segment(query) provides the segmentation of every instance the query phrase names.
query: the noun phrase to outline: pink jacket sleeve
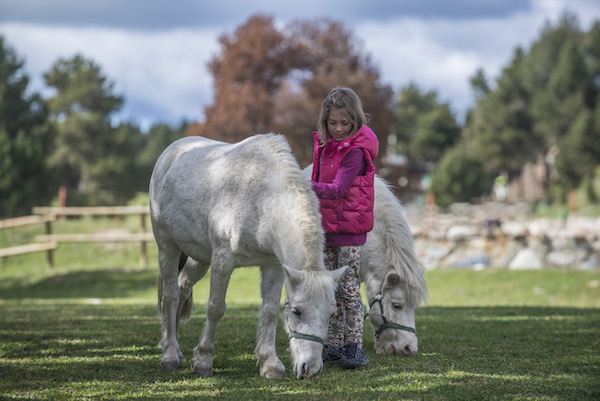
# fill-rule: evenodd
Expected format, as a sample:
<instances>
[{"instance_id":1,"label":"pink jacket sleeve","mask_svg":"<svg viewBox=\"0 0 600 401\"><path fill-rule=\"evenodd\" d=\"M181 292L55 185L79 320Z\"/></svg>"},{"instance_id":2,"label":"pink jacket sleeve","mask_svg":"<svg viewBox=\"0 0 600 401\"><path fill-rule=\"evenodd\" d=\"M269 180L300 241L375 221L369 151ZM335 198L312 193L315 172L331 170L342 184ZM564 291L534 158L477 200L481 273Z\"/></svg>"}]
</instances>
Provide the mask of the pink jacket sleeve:
<instances>
[{"instance_id":1,"label":"pink jacket sleeve","mask_svg":"<svg viewBox=\"0 0 600 401\"><path fill-rule=\"evenodd\" d=\"M336 199L343 198L346 194L351 186L356 176L362 174L366 166L363 154L361 149L356 148L350 150L343 160L332 183L323 183L313 182L313 189L319 199Z\"/></svg>"}]
</instances>

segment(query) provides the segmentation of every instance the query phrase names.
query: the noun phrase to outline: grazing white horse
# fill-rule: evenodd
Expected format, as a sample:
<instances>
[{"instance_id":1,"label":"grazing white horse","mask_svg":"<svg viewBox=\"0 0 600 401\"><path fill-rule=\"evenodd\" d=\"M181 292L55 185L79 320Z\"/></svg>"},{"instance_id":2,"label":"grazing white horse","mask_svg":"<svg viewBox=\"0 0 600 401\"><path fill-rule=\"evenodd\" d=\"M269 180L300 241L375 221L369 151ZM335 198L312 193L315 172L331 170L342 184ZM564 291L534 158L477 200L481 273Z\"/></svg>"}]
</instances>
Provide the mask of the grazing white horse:
<instances>
[{"instance_id":1,"label":"grazing white horse","mask_svg":"<svg viewBox=\"0 0 600 401\"><path fill-rule=\"evenodd\" d=\"M335 311L335 289L342 272L330 272L325 269L323 258L323 233L318 201L309 183L304 177L283 136L271 134L253 136L233 145L200 137L183 138L170 145L157 160L150 182L150 204L152 225L159 252L159 309L162 313L162 343L163 354L161 365L164 369L177 369L184 359L177 340L179 321L188 317L193 285L211 268L210 287L205 326L199 342L194 351L194 371L199 376L212 376L212 355L217 324L226 311L225 294L234 267L261 265L261 289L262 303L257 344L255 349L261 376L268 378L284 377L285 368L275 352L276 325L279 315L282 286L285 280L291 313L287 328L290 335L290 350L296 379L307 379L322 371L322 346L331 314Z\"/></svg>"},{"instance_id":2,"label":"grazing white horse","mask_svg":"<svg viewBox=\"0 0 600 401\"><path fill-rule=\"evenodd\" d=\"M417 355L418 343L415 324L415 312L420 303L428 300L428 289L423 275L424 271L420 266L414 248L412 235L403 213L403 207L384 180L375 176L374 228L367 236L367 241L363 248L361 266L361 279L365 282L369 307L369 316L373 326L376 352L382 354L405 356ZM310 180L312 169L312 164L303 170L304 176Z\"/></svg>"},{"instance_id":3,"label":"grazing white horse","mask_svg":"<svg viewBox=\"0 0 600 401\"><path fill-rule=\"evenodd\" d=\"M420 304L428 300L428 291L424 276L424 270L420 266L414 248L412 234L404 216L401 204L384 180L376 176L375 181L374 228L367 236L367 241L362 252L361 278L365 282L369 308L369 316L373 326L376 353L405 356L417 355L418 350L418 342L415 323L415 311Z\"/></svg>"}]
</instances>

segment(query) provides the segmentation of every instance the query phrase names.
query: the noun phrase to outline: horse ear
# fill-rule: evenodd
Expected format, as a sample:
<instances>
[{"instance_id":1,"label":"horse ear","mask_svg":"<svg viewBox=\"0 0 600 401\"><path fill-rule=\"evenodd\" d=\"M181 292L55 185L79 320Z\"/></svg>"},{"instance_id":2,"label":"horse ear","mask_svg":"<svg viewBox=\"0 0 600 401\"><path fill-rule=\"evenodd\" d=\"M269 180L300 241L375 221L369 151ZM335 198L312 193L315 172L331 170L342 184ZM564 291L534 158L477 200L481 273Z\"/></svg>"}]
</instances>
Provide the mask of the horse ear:
<instances>
[{"instance_id":1,"label":"horse ear","mask_svg":"<svg viewBox=\"0 0 600 401\"><path fill-rule=\"evenodd\" d=\"M344 266L341 268L330 271L328 271L331 276L336 283L338 285L341 279L341 278L348 268L348 266Z\"/></svg>"},{"instance_id":2,"label":"horse ear","mask_svg":"<svg viewBox=\"0 0 600 401\"><path fill-rule=\"evenodd\" d=\"M400 277L397 273L393 272L391 272L386 276L385 280L384 287L385 288L395 287L399 285L402 281Z\"/></svg>"},{"instance_id":3,"label":"horse ear","mask_svg":"<svg viewBox=\"0 0 600 401\"><path fill-rule=\"evenodd\" d=\"M294 285L300 282L301 280L301 272L295 269L284 264L285 265L282 265L285 275L286 278L290 285Z\"/></svg>"}]
</instances>

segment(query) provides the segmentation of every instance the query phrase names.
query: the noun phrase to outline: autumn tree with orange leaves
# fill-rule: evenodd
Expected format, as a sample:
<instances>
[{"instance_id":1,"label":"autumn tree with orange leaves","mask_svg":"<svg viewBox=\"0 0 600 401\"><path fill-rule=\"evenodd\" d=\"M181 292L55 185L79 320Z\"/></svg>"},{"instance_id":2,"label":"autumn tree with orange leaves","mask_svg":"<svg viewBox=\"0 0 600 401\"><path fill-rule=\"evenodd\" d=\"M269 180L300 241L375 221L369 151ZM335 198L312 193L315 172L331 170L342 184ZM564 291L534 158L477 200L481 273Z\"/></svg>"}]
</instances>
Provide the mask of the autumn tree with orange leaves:
<instances>
[{"instance_id":1,"label":"autumn tree with orange leaves","mask_svg":"<svg viewBox=\"0 0 600 401\"><path fill-rule=\"evenodd\" d=\"M352 34L340 23L325 19L300 21L294 21L281 30L276 29L272 17L257 15L250 18L232 34L224 34L218 39L222 50L208 64L214 80L214 103L205 108L205 122L192 125L185 135L199 135L228 142L235 142L259 133L274 132L285 134L302 168L312 161L312 132L315 128L322 101L333 87L352 87L361 98L365 112L371 116L370 125L380 138L380 154L384 154L393 118L391 107L393 93L390 87L379 82L379 73L361 49Z\"/></svg>"}]
</instances>

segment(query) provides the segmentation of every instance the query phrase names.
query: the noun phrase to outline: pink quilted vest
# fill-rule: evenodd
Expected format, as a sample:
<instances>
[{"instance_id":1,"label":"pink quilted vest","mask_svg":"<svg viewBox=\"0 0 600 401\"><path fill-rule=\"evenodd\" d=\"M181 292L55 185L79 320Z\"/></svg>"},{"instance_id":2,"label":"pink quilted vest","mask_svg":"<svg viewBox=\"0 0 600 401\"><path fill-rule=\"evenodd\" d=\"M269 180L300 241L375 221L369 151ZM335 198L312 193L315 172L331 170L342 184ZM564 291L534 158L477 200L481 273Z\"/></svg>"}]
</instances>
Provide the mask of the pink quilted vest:
<instances>
[{"instance_id":1,"label":"pink quilted vest","mask_svg":"<svg viewBox=\"0 0 600 401\"><path fill-rule=\"evenodd\" d=\"M353 136L338 143L334 139L330 139L327 147L321 147L319 141L320 133L314 132L314 146L312 180L316 182L331 183L335 177L336 173L348 151L355 148L360 148L363 152L366 164L366 170L365 175L356 177L351 187L343 199L320 199L323 227L326 233L364 234L372 230L374 222L373 212L374 200L374 181L375 169L373 161L377 156L379 146L377 137L369 127L363 125ZM337 143L336 151L323 154L323 150L334 142ZM320 163L323 163L322 169Z\"/></svg>"}]
</instances>

